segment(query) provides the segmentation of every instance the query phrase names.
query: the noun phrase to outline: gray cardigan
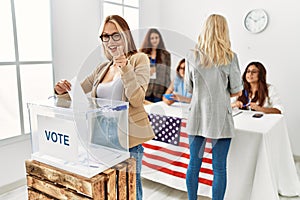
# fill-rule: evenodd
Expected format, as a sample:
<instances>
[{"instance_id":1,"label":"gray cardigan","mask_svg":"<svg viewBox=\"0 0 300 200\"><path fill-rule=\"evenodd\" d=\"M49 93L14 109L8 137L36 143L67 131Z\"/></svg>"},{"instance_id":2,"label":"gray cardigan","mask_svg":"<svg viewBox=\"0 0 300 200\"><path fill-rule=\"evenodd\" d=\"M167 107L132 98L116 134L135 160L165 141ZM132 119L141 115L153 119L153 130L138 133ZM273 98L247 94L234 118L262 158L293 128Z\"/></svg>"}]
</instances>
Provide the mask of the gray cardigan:
<instances>
[{"instance_id":1,"label":"gray cardigan","mask_svg":"<svg viewBox=\"0 0 300 200\"><path fill-rule=\"evenodd\" d=\"M193 94L191 103L189 109L189 113L187 125L187 130L190 135L197 135L213 139L226 138L230 138L234 136L234 126L230 101L230 95L238 92L242 90L243 86L238 61L236 53L231 63L225 66L213 66L208 68L200 65L198 60L197 62L192 52L188 57L186 63L185 81L186 87Z\"/></svg>"}]
</instances>

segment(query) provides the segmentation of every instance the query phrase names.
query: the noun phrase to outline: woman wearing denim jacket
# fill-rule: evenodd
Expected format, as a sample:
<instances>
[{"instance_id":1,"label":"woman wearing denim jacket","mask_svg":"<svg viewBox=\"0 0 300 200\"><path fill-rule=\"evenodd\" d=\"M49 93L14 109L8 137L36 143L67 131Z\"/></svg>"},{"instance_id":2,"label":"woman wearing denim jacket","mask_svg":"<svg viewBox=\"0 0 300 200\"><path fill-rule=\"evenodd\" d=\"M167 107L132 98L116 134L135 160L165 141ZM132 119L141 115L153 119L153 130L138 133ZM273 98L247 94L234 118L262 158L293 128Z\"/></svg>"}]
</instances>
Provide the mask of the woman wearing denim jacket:
<instances>
[{"instance_id":1,"label":"woman wearing denim jacket","mask_svg":"<svg viewBox=\"0 0 300 200\"><path fill-rule=\"evenodd\" d=\"M170 105L174 103L176 101L187 103L190 103L192 95L192 94L187 91L184 84L185 65L185 59L181 59L176 69L176 75L174 79L171 83L165 94L172 94L172 95L171 99L167 99L164 95L163 97L163 101L167 104Z\"/></svg>"},{"instance_id":2,"label":"woman wearing denim jacket","mask_svg":"<svg viewBox=\"0 0 300 200\"><path fill-rule=\"evenodd\" d=\"M198 42L196 48L187 59L186 66L185 81L188 91L192 91L193 96L190 104L187 125L187 131L189 135L190 159L186 176L186 182L189 200L197 200L198 180L206 139L210 138L212 142L212 163L213 173L212 200L223 200L226 188L227 179L226 168L227 164L226 161L231 139L234 135L234 125L233 118L231 113L230 96L240 96L243 88L237 56L231 49L230 44L228 27L225 17L214 14L209 16L205 23L203 31L198 38Z\"/></svg>"},{"instance_id":3,"label":"woman wearing denim jacket","mask_svg":"<svg viewBox=\"0 0 300 200\"><path fill-rule=\"evenodd\" d=\"M92 97L116 100L121 100L129 102L128 130L129 134L129 151L131 156L136 158L136 168L137 172L136 177L136 200L142 200L142 184L140 175L142 164L143 148L141 144L146 141L150 140L155 136L148 119L148 116L144 108L143 103L149 80L150 69L149 60L146 54L137 52L135 44L127 22L121 17L117 15L112 15L105 18L103 29L100 36L105 52L105 54L109 61L101 64L87 77L83 81L81 85L85 93L91 92ZM71 91L71 85L69 81L65 80L60 80L55 86L55 91L58 95L58 97L69 98L67 91Z\"/></svg>"}]
</instances>

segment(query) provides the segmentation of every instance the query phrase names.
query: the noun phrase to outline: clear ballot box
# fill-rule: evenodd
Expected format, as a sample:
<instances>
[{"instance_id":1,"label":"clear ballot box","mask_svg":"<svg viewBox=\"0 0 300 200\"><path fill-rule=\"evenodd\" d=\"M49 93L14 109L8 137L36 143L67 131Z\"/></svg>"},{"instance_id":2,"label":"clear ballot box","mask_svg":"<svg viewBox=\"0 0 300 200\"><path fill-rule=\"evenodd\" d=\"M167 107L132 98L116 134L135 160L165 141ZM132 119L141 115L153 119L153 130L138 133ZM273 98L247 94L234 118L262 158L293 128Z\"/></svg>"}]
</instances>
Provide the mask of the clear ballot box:
<instances>
[{"instance_id":1,"label":"clear ballot box","mask_svg":"<svg viewBox=\"0 0 300 200\"><path fill-rule=\"evenodd\" d=\"M129 158L128 141L128 102L99 99L89 99L88 103L84 104L77 104L81 106L73 106L71 102L63 99L50 99L50 100L39 102L28 103L28 107L30 120L32 149L32 159L72 172L83 176L89 178Z\"/></svg>"}]
</instances>

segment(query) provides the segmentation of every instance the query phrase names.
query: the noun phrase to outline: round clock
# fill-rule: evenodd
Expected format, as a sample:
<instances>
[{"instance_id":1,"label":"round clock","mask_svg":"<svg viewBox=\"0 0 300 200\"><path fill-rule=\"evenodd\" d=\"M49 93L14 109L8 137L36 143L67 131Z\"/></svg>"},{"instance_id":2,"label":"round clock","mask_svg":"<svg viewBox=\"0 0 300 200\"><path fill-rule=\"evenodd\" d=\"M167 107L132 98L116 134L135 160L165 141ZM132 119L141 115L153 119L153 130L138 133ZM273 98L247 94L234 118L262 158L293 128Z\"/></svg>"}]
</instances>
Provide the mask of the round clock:
<instances>
[{"instance_id":1,"label":"round clock","mask_svg":"<svg viewBox=\"0 0 300 200\"><path fill-rule=\"evenodd\" d=\"M268 16L265 10L261 9L255 9L248 12L244 19L244 26L246 29L247 30L252 33L257 33L261 32L267 27L268 23Z\"/></svg>"}]
</instances>

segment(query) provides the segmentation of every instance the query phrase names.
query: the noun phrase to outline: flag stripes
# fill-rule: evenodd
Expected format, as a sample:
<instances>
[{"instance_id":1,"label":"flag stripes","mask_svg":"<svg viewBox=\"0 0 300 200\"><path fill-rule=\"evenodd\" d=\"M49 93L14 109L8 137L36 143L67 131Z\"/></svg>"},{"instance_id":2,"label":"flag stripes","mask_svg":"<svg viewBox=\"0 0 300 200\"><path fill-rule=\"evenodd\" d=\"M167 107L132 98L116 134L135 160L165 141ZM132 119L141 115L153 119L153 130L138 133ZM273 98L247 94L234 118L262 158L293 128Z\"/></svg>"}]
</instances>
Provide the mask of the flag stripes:
<instances>
[{"instance_id":1,"label":"flag stripes","mask_svg":"<svg viewBox=\"0 0 300 200\"><path fill-rule=\"evenodd\" d=\"M186 191L185 184L186 173L189 161L189 148L188 135L186 131L186 119L182 119L181 123L180 132L180 138L178 147L175 145L153 140L147 142L143 144L144 150L144 155L142 163L143 164L142 171L142 176L151 180L156 181L174 188L183 190L182 189L183 184ZM198 181L201 188L198 190L198 194L203 193L204 189L207 193L211 194L211 188L213 180L212 159L212 148L211 141L207 140L202 161L202 165L200 171Z\"/></svg>"}]
</instances>

